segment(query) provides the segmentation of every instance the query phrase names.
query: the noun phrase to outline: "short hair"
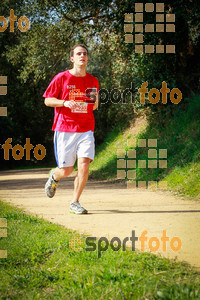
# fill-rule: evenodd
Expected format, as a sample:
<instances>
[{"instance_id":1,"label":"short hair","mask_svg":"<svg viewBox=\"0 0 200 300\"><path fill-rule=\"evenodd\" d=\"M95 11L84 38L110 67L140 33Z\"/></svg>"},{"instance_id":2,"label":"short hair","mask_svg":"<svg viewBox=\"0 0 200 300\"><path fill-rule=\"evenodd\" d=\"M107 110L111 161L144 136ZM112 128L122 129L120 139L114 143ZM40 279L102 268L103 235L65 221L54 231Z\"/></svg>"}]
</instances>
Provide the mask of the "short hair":
<instances>
[{"instance_id":1,"label":"short hair","mask_svg":"<svg viewBox=\"0 0 200 300\"><path fill-rule=\"evenodd\" d=\"M74 54L74 49L78 47L83 47L87 52L88 55L88 50L86 46L83 44L77 44L73 46L70 51L70 56L71 58Z\"/></svg>"}]
</instances>

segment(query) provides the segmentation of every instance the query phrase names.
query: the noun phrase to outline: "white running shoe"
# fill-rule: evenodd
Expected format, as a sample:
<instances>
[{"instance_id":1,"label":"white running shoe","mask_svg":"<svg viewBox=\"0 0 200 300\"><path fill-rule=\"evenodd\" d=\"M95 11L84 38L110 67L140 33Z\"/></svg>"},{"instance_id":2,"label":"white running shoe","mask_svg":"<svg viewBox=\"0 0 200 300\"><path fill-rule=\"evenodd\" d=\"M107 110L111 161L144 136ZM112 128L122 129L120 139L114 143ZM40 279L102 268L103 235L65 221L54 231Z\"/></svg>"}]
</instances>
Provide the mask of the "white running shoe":
<instances>
[{"instance_id":1,"label":"white running shoe","mask_svg":"<svg viewBox=\"0 0 200 300\"><path fill-rule=\"evenodd\" d=\"M55 174L55 169L52 169L50 173L49 178L45 185L45 189L46 195L50 198L52 198L55 194L58 183L59 182L56 182L53 178L54 172Z\"/></svg>"},{"instance_id":2,"label":"white running shoe","mask_svg":"<svg viewBox=\"0 0 200 300\"><path fill-rule=\"evenodd\" d=\"M81 214L86 214L89 212L84 208L82 207L78 201L70 203L70 213Z\"/></svg>"}]
</instances>

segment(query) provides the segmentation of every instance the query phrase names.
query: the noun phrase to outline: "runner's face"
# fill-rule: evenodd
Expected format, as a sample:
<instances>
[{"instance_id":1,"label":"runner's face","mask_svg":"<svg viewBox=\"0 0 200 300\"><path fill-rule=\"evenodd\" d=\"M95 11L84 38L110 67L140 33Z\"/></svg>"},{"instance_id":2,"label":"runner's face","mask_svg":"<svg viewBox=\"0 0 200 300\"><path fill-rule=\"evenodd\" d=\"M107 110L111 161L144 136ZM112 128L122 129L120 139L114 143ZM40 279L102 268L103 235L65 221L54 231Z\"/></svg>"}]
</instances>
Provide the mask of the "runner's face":
<instances>
[{"instance_id":1,"label":"runner's face","mask_svg":"<svg viewBox=\"0 0 200 300\"><path fill-rule=\"evenodd\" d=\"M74 49L74 54L71 58L71 61L77 66L86 66L88 61L88 59L87 50L85 48L81 47L78 47Z\"/></svg>"}]
</instances>

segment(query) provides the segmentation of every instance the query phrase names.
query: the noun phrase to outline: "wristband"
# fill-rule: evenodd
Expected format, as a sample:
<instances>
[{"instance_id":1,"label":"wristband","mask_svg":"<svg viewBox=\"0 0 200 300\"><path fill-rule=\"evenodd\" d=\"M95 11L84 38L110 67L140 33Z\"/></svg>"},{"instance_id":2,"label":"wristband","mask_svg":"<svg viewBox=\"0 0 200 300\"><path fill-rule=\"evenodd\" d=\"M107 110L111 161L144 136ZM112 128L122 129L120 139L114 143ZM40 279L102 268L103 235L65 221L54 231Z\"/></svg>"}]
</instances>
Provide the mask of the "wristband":
<instances>
[{"instance_id":1,"label":"wristband","mask_svg":"<svg viewBox=\"0 0 200 300\"><path fill-rule=\"evenodd\" d=\"M64 104L66 100L63 101L63 107L64 105Z\"/></svg>"}]
</instances>

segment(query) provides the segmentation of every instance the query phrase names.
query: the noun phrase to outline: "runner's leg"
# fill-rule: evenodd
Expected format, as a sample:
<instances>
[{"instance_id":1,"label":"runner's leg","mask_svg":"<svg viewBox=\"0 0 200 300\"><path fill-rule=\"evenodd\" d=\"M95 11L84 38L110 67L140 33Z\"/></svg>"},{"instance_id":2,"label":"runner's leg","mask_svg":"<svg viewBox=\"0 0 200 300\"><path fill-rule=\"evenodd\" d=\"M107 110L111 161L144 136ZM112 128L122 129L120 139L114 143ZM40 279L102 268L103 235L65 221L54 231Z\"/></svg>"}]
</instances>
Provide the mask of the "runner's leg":
<instances>
[{"instance_id":1,"label":"runner's leg","mask_svg":"<svg viewBox=\"0 0 200 300\"><path fill-rule=\"evenodd\" d=\"M73 166L69 166L71 167L66 167L60 168L56 167L55 172L53 176L55 181L59 181L62 178L67 177L71 174L73 170Z\"/></svg>"},{"instance_id":2,"label":"runner's leg","mask_svg":"<svg viewBox=\"0 0 200 300\"><path fill-rule=\"evenodd\" d=\"M74 190L72 203L73 202L79 201L80 196L86 184L88 179L89 167L91 159L86 157L80 157L78 160L78 171L74 181Z\"/></svg>"}]
</instances>

